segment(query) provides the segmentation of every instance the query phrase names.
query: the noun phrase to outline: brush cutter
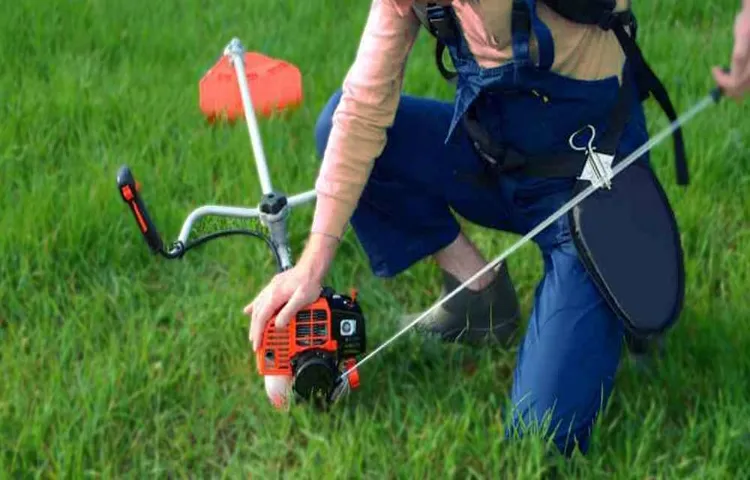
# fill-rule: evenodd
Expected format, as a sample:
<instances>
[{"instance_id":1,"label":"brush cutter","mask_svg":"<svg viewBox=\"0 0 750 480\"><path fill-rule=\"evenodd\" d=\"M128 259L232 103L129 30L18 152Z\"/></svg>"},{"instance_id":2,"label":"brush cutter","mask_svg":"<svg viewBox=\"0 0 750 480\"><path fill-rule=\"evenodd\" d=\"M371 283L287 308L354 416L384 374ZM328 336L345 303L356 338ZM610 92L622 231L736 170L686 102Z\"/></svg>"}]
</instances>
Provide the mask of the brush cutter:
<instances>
[{"instance_id":1,"label":"brush cutter","mask_svg":"<svg viewBox=\"0 0 750 480\"><path fill-rule=\"evenodd\" d=\"M129 207L149 248L166 259L180 259L189 250L210 240L229 235L246 235L264 240L274 256L278 272L292 268L293 260L288 241L287 222L292 208L312 202L315 198L314 189L288 197L274 188L270 178L255 112L264 116L298 105L302 99L301 75L298 69L289 63L253 52L245 52L238 38L234 38L225 48L220 59L200 81L200 109L210 122L225 121L232 123L244 114L262 191L259 203L255 208L219 205L204 205L192 211L186 218L176 241L166 247L146 207L140 192L140 186L127 165L121 166L117 174L117 184L121 197ZM359 379L353 367L357 356L365 352L365 320L356 298L356 291L344 296L325 286L316 301L299 311L287 327L277 328L273 319L266 325L261 345L256 354L257 371L268 379L280 376L293 378L293 391L303 400L314 400L317 405L326 405L343 392L359 386ZM259 220L269 233L247 229L231 229L221 230L190 240L190 233L195 223L207 215ZM345 378L340 375L344 367L350 372Z\"/></svg>"}]
</instances>

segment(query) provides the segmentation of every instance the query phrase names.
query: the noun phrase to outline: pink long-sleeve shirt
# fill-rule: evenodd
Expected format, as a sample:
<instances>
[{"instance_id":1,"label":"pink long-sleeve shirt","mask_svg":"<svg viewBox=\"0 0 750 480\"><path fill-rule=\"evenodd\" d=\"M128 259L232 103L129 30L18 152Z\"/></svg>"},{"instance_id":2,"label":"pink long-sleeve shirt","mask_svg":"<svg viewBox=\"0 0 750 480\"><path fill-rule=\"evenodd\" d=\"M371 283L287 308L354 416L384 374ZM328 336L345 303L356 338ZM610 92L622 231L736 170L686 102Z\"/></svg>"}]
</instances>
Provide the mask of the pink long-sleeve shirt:
<instances>
[{"instance_id":1,"label":"pink long-sleeve shirt","mask_svg":"<svg viewBox=\"0 0 750 480\"><path fill-rule=\"evenodd\" d=\"M333 125L315 186L317 198L312 231L341 237L367 181L375 159L381 154L386 144L386 130L392 125L401 94L403 76L408 56L421 28L419 20L411 10L414 0L373 0L355 59L343 82L341 100L333 115ZM598 27L575 24L561 17L539 1L536 13L551 31L555 48L555 59L551 69L558 74L581 80L596 80L620 75L625 58L613 32L606 32ZM510 28L512 0L453 0L452 4L470 49L480 66L487 68L497 67L512 60L512 50ZM530 55L536 60L536 41L532 34ZM618 0L618 9L626 7L630 0Z\"/></svg>"}]
</instances>

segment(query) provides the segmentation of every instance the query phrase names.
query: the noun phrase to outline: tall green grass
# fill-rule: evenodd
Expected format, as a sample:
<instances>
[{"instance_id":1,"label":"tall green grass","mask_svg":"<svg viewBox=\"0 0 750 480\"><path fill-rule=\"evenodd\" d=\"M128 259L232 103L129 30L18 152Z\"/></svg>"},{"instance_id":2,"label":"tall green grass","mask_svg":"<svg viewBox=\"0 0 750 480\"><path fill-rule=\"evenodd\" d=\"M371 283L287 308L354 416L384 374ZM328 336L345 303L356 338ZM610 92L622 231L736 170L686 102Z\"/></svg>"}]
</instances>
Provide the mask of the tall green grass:
<instances>
[{"instance_id":1,"label":"tall green grass","mask_svg":"<svg viewBox=\"0 0 750 480\"><path fill-rule=\"evenodd\" d=\"M240 311L274 273L270 256L261 242L238 237L210 243L177 263L151 257L115 188L116 168L127 162L143 184L143 193L165 237L173 240L189 210L206 203L254 206L261 195L245 127L207 126L198 108L198 81L233 36L239 36L247 48L291 61L303 71L305 98L302 109L261 123L273 184L289 194L311 189L317 170L312 131L316 116L349 68L368 9L368 1L129 2L23 0L3 3L0 19L0 368L0 470L4 477L238 477L535 478L552 471L585 478L750 478L750 299L749 156L750 121L747 107L727 102L705 113L685 128L693 182L687 190L674 186L670 145L660 146L652 156L678 214L687 256L687 304L682 321L670 336L668 354L654 370L642 373L624 361L611 402L597 426L590 455L567 462L548 460L542 441L505 442L499 413L509 387L514 352L468 351L404 337L362 369L363 387L327 416L297 406L286 416L268 406L247 342L247 321ZM637 5L642 46L682 111L712 87L709 67L728 62L732 44L732 23L739 1L708 2L671 0ZM351 233L341 248L329 280L339 290L357 286L369 321L371 347L395 333L398 314L430 305L440 284L433 266L421 263L394 281L378 281L370 275L363 252ZM450 90L434 71L430 39L423 34L412 56L404 85L408 93L450 98ZM542 264L531 246L509 259L526 311ZM486 255L495 256L516 238L468 227ZM294 210L290 222L292 246L299 252L312 216L310 206ZM649 124L653 132L667 124L661 112L649 102Z\"/></svg>"}]
</instances>

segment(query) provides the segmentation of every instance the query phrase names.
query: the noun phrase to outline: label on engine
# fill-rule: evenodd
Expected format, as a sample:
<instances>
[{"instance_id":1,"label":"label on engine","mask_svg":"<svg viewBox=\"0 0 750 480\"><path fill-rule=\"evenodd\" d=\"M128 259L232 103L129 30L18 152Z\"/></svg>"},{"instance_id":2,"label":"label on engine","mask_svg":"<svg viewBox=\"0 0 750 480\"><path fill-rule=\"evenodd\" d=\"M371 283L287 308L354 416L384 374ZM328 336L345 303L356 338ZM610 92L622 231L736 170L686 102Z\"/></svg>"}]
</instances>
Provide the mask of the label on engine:
<instances>
[{"instance_id":1,"label":"label on engine","mask_svg":"<svg viewBox=\"0 0 750 480\"><path fill-rule=\"evenodd\" d=\"M356 329L357 321L354 319L342 319L340 325L340 332L341 336L347 337L356 334Z\"/></svg>"}]
</instances>

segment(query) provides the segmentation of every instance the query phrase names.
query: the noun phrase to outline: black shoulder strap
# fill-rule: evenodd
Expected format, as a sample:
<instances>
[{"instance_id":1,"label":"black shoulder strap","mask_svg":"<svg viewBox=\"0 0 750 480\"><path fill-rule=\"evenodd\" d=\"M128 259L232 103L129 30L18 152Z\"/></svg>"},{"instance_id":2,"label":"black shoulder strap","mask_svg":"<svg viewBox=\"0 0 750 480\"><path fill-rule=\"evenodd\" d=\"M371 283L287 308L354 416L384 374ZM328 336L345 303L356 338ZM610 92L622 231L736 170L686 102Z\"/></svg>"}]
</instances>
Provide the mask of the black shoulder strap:
<instances>
[{"instance_id":1,"label":"black shoulder strap","mask_svg":"<svg viewBox=\"0 0 750 480\"><path fill-rule=\"evenodd\" d=\"M594 25L603 25L613 15L619 15L615 11L617 7L617 0L543 0L541 1L549 7L559 15L575 23Z\"/></svg>"},{"instance_id":2,"label":"black shoulder strap","mask_svg":"<svg viewBox=\"0 0 750 480\"><path fill-rule=\"evenodd\" d=\"M629 35L622 21L613 21L611 27L623 49L628 60L632 66L636 79L636 83L641 96L641 101L645 100L650 94L655 99L668 118L672 122L676 121L678 117L668 93L662 82L647 63L635 39L636 31L635 20L630 21L631 31ZM689 177L684 140L681 127L677 127L672 134L675 154L675 166L677 183L682 186L689 184Z\"/></svg>"},{"instance_id":3,"label":"black shoulder strap","mask_svg":"<svg viewBox=\"0 0 750 480\"><path fill-rule=\"evenodd\" d=\"M411 7L413 11L427 31L436 38L435 61L438 69L442 77L450 83L455 83L457 76L457 72L449 70L445 65L444 58L446 43L459 34L450 7L445 7L432 3L426 5L419 5L415 4Z\"/></svg>"}]
</instances>

